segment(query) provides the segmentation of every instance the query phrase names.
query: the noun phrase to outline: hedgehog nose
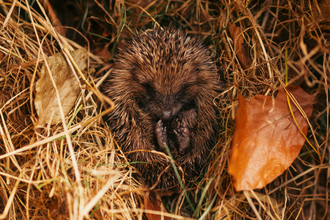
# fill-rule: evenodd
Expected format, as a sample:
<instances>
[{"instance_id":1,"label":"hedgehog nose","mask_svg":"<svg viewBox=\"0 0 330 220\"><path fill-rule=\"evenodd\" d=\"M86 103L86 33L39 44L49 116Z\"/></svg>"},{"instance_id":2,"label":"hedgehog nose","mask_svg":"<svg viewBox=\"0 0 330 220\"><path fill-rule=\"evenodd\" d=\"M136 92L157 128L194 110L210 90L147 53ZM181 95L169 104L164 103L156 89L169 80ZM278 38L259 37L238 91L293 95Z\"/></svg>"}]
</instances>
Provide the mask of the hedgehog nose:
<instances>
[{"instance_id":1,"label":"hedgehog nose","mask_svg":"<svg viewBox=\"0 0 330 220\"><path fill-rule=\"evenodd\" d=\"M167 110L165 112L165 110L162 112L163 116L162 114L163 120L169 120L171 117L171 111Z\"/></svg>"}]
</instances>

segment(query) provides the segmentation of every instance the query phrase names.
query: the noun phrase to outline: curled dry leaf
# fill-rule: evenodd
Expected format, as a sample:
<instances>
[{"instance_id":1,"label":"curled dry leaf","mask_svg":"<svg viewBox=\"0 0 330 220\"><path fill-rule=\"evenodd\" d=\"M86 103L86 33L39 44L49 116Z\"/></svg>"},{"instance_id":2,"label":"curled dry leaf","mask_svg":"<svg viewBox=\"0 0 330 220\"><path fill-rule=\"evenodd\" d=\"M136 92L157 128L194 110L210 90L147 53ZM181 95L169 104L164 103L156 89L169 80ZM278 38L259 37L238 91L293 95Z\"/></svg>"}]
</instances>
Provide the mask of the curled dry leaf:
<instances>
[{"instance_id":1,"label":"curled dry leaf","mask_svg":"<svg viewBox=\"0 0 330 220\"><path fill-rule=\"evenodd\" d=\"M249 190L263 187L280 175L288 168L298 155L305 141L304 137L298 129L290 111L288 105L285 91L281 87L275 100L268 96L257 95L248 102L240 93L238 98L239 104L237 112L235 131L233 137L231 158L229 163L228 172L233 176L234 182L234 186L237 191L244 190ZM314 99L299 87L288 87L287 90L291 92L305 112L309 119L313 110L312 103ZM290 100L293 113L298 124L306 136L308 125L306 120L298 110L296 106Z\"/></svg>"},{"instance_id":2,"label":"curled dry leaf","mask_svg":"<svg viewBox=\"0 0 330 220\"><path fill-rule=\"evenodd\" d=\"M228 30L234 42L234 46L236 53L236 55L238 59L242 65L244 69L246 69L250 68L251 64L252 63L247 51L246 50L243 45L244 43L244 39L242 34L240 28L235 25L236 24L231 24L228 28Z\"/></svg>"},{"instance_id":3,"label":"curled dry leaf","mask_svg":"<svg viewBox=\"0 0 330 220\"><path fill-rule=\"evenodd\" d=\"M62 105L64 114L66 116L73 106L76 99L80 92L79 82L72 71L67 61L62 53L58 53L46 59L49 66L58 91L60 96L60 101ZM39 74L41 75L36 85L36 89L35 106L39 117L37 123L36 127L41 127L48 123L54 124L59 122L61 119L60 112L57 99L56 92L49 74L44 63ZM71 54L79 68L82 70L86 68L87 54L86 50L81 49L73 52Z\"/></svg>"}]
</instances>

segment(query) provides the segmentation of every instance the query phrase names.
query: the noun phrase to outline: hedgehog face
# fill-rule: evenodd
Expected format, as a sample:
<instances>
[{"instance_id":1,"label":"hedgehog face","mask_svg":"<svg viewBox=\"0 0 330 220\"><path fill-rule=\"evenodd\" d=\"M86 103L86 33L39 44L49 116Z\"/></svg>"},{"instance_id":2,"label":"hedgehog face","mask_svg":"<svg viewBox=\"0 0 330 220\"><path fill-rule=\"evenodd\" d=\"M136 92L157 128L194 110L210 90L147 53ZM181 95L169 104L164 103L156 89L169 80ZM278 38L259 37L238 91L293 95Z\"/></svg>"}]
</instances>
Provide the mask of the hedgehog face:
<instances>
[{"instance_id":1,"label":"hedgehog face","mask_svg":"<svg viewBox=\"0 0 330 220\"><path fill-rule=\"evenodd\" d=\"M132 78L136 80L134 87L140 92L132 94L137 105L138 110L149 117L154 125L153 131L151 132L153 136L152 143L157 149L166 153L165 144L168 146L175 155L179 154L184 155L191 146L190 141L190 129L195 123L198 111L197 106L198 97L201 92L200 89L202 88L197 80L198 72L181 74L185 70L176 63L177 66L175 74L169 74L169 72L174 70L166 70L160 62L156 68L157 74L148 73L149 69L136 69L132 74ZM187 78L182 79L178 76L185 76L190 76L188 80ZM173 66L173 63L165 63L168 67ZM144 77L144 76L154 75L157 77ZM177 77L175 78L168 77L172 75ZM151 62L148 59L146 63ZM195 71L190 69L189 71Z\"/></svg>"},{"instance_id":2,"label":"hedgehog face","mask_svg":"<svg viewBox=\"0 0 330 220\"><path fill-rule=\"evenodd\" d=\"M182 58L178 58L179 54L183 54L181 50L167 50L167 46L159 44L158 48L149 47L149 55L144 56L140 54L148 54L146 51L139 51L140 55L135 59L128 55L125 56L132 67L130 71L132 99L136 100L139 109L145 113L149 114L154 120L171 120L176 117L177 117L180 112L191 109L197 109L198 100L203 93L203 89L204 79L202 79L201 69L207 69L209 68L197 60L187 60ZM150 54L155 54L155 50L163 50L168 52L162 52L163 59L156 59L159 61L155 63L155 60ZM128 52L132 53L133 51L129 50Z\"/></svg>"}]
</instances>

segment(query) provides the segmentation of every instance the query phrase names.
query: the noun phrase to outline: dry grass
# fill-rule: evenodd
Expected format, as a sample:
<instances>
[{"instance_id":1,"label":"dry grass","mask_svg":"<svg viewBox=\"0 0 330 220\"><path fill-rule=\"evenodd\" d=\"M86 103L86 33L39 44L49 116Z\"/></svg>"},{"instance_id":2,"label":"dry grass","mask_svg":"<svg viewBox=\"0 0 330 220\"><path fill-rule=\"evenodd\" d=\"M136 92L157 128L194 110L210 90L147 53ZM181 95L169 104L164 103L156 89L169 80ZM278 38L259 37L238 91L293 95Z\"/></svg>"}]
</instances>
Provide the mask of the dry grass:
<instances>
[{"instance_id":1,"label":"dry grass","mask_svg":"<svg viewBox=\"0 0 330 220\"><path fill-rule=\"evenodd\" d=\"M118 46L122 45L139 29L152 28L155 23L162 25L174 24L181 27L191 34L198 34L209 47L217 62L222 80L226 82L227 88L214 102L220 108L219 123L222 129L209 161L208 168L202 180L188 191L195 213L187 204L185 197L181 195L169 204L173 214L164 214L181 220L188 215L193 218L220 219L329 219L329 118L330 58L329 41L330 11L326 11L327 0L319 1L319 5L314 1L268 1L264 2L223 0L217 1L110 1L110 5L104 5L103 1L90 1L88 6L73 0L62 7L75 7L74 17L78 23L75 27L85 27L81 29L53 27L48 17L55 23L54 15L46 1L41 3L36 1L33 7L27 6L25 1L8 1L0 1L0 148L0 218L15 219L143 219L143 212L154 213L150 210L144 210L143 197L145 191L133 177L134 170L116 144L110 132L100 116L103 111L97 88L103 76L111 67L111 60ZM309 141L320 151L322 159L318 160L314 151L306 144L294 164L272 183L262 189L243 193L234 191L232 180L226 171L230 153L230 145L235 123L236 95L240 91L247 99L257 94L274 95L279 87L292 84L300 86L319 101L315 105L308 136ZM80 48L77 42L91 50L89 66L96 69L96 73L90 72L86 78L91 87L84 85L73 109L59 124L39 129L34 129L37 118L34 102L35 87L44 58L60 51ZM251 68L244 69L237 58L235 48L226 27L233 23L240 27L253 64ZM62 19L59 11L57 16L69 26L74 19ZM56 34L66 32L72 40ZM84 18L86 6L89 10ZM101 60L95 54L104 56Z\"/></svg>"}]
</instances>

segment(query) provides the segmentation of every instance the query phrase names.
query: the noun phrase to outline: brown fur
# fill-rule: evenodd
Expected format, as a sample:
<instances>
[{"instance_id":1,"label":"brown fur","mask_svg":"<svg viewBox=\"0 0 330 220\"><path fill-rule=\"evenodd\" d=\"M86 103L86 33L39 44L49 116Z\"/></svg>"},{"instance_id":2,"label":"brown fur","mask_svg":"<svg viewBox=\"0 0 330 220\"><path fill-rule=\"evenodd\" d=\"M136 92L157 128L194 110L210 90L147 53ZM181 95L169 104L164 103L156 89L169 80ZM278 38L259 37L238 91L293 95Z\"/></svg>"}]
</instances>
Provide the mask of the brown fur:
<instances>
[{"instance_id":1,"label":"brown fur","mask_svg":"<svg viewBox=\"0 0 330 220\"><path fill-rule=\"evenodd\" d=\"M141 173L144 182L150 186L158 182L157 188L166 189L178 184L170 161L163 156L148 151L159 151L167 154L162 142L166 142L176 163L182 167L185 180L191 180L199 174L202 164L207 159L210 147L214 144L217 130L216 112L213 100L220 88L217 79L216 67L207 50L196 37L189 37L179 30L175 30L171 28L163 30L157 28L150 32L144 32L135 37L129 45L121 49L115 60L114 71L101 89L117 104L114 110L108 117L108 121L124 152L135 151L126 155L131 161L146 162L134 164ZM161 173L160 182L156 181Z\"/></svg>"}]
</instances>

